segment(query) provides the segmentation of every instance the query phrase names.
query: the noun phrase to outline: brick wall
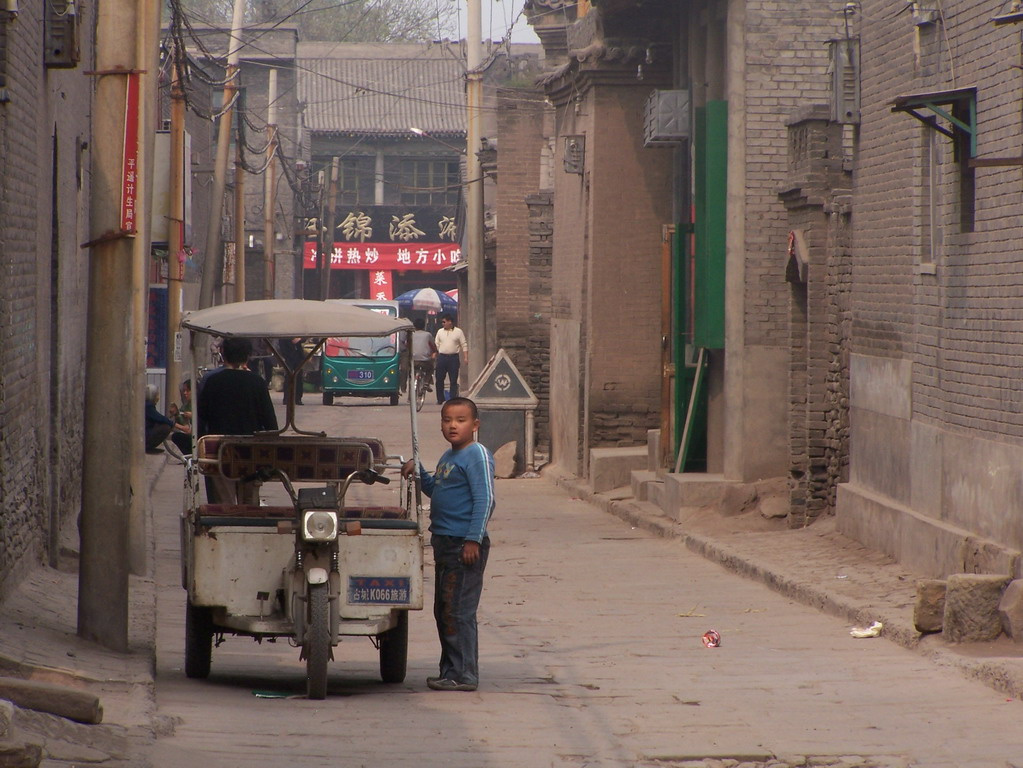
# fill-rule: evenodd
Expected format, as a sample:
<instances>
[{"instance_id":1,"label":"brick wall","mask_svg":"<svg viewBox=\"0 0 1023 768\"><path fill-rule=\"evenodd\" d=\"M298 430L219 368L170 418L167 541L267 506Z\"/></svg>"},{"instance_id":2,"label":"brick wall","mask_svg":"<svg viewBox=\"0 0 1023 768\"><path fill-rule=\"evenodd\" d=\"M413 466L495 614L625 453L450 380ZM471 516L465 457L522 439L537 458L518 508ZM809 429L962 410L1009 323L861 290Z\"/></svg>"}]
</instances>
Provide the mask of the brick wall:
<instances>
[{"instance_id":1,"label":"brick wall","mask_svg":"<svg viewBox=\"0 0 1023 768\"><path fill-rule=\"evenodd\" d=\"M784 207L777 197L778 187L787 172L787 136L785 123L792 110L804 103L828 103L830 83L827 73L829 62L827 40L843 33L843 3L835 0L750 0L746 5L746 99L745 103L747 162L745 178L746 192L746 250L745 343L750 346L778 346L786 344L788 321L788 291L782 269L788 227Z\"/></svg>"},{"instance_id":2,"label":"brick wall","mask_svg":"<svg viewBox=\"0 0 1023 768\"><path fill-rule=\"evenodd\" d=\"M788 224L792 229L786 278L790 285L790 327L789 425L791 506L789 525L798 528L834 511L837 484L845 480L848 461L848 305L849 175L845 170L842 126L828 122L828 104L805 109L789 123L789 176L780 196L788 211Z\"/></svg>"},{"instance_id":3,"label":"brick wall","mask_svg":"<svg viewBox=\"0 0 1023 768\"><path fill-rule=\"evenodd\" d=\"M926 211L928 129L907 114L892 114L889 105L895 96L974 85L978 88L978 153L981 158L1018 157L1021 126L1019 72L1009 64L1021 56L1018 26L992 26L990 4L975 0L943 2L945 24L920 27L919 59L913 52L918 29L909 17L898 23L885 24L876 16L888 6L878 0L864 2L862 37L864 111L857 170L854 269L855 352L913 359L912 414L959 429L1017 441L1023 437L1023 378L1020 374L1019 318L1023 315L1023 276L1019 268L1018 216L1022 199L1018 167L976 168L976 231L961 232L960 168L947 137L935 136L937 250L933 270L919 270L931 230Z\"/></svg>"},{"instance_id":4,"label":"brick wall","mask_svg":"<svg viewBox=\"0 0 1023 768\"><path fill-rule=\"evenodd\" d=\"M544 133L544 113L547 108L543 93L533 89L510 88L497 90L498 172L496 207L498 226L496 257L496 290L497 344L506 350L540 401L536 414L536 445L543 452L549 449L550 265L553 221L549 196L539 195L541 154L547 142Z\"/></svg>"},{"instance_id":5,"label":"brick wall","mask_svg":"<svg viewBox=\"0 0 1023 768\"><path fill-rule=\"evenodd\" d=\"M0 594L9 589L22 573L43 556L51 529L51 514L63 522L73 519L80 505L80 482L87 262L77 245L88 239L88 141L92 81L81 73L91 65L87 58L74 70L45 70L42 65L41 0L22 0L18 19L6 22L4 56L9 101L0 105L0 368ZM91 50L91 15L83 9L81 21L83 55ZM61 212L56 225L51 214L55 207Z\"/></svg>"},{"instance_id":6,"label":"brick wall","mask_svg":"<svg viewBox=\"0 0 1023 768\"><path fill-rule=\"evenodd\" d=\"M660 272L663 225L672 222L671 189L672 149L643 147L643 109L653 83L644 87L617 85L596 88L594 103L595 123L587 151L593 153L591 180L592 216L587 314L590 331L589 395L591 426L591 447L643 445L649 430L659 427L660 403Z\"/></svg>"}]
</instances>

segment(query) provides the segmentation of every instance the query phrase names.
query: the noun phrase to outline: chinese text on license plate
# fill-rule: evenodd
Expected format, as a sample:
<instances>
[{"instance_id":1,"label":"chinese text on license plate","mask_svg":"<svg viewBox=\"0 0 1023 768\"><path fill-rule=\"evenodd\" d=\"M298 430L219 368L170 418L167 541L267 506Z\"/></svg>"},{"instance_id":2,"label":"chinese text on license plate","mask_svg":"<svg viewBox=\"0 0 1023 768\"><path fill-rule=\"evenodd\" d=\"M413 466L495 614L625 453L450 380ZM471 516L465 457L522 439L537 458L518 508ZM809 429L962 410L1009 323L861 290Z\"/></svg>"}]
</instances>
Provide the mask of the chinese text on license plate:
<instances>
[{"instance_id":1,"label":"chinese text on license plate","mask_svg":"<svg viewBox=\"0 0 1023 768\"><path fill-rule=\"evenodd\" d=\"M409 577L382 577L350 576L348 582L348 604L387 604L408 605L411 601L411 581Z\"/></svg>"}]
</instances>

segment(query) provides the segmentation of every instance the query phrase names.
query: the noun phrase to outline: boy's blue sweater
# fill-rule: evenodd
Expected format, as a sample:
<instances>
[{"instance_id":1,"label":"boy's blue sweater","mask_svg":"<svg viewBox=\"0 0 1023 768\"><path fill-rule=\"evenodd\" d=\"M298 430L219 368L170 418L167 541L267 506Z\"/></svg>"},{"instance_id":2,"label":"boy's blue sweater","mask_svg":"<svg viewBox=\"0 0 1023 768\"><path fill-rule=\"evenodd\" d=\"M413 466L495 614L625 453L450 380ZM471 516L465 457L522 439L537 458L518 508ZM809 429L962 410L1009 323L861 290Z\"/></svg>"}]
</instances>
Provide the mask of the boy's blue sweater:
<instances>
[{"instance_id":1,"label":"boy's blue sweater","mask_svg":"<svg viewBox=\"0 0 1023 768\"><path fill-rule=\"evenodd\" d=\"M481 443L474 442L457 451L450 449L443 454L438 463L436 473L430 474L420 465L419 471L423 491L431 500L431 532L441 535L463 538L480 543L487 534L486 526L495 507L494 486L494 461L492 455Z\"/></svg>"}]
</instances>

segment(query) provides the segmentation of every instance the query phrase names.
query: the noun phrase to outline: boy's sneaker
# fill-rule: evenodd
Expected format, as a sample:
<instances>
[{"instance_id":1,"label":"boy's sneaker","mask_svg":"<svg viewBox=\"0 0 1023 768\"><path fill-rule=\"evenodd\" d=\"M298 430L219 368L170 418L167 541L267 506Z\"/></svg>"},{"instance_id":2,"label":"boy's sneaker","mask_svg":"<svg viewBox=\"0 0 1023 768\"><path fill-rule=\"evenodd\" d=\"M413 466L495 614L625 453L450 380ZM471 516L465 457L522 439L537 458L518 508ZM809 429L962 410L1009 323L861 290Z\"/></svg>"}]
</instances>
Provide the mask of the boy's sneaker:
<instances>
[{"instance_id":1,"label":"boy's sneaker","mask_svg":"<svg viewBox=\"0 0 1023 768\"><path fill-rule=\"evenodd\" d=\"M438 691L476 691L478 686L474 683L461 683L451 679L443 678L427 678L427 684L430 689Z\"/></svg>"}]
</instances>

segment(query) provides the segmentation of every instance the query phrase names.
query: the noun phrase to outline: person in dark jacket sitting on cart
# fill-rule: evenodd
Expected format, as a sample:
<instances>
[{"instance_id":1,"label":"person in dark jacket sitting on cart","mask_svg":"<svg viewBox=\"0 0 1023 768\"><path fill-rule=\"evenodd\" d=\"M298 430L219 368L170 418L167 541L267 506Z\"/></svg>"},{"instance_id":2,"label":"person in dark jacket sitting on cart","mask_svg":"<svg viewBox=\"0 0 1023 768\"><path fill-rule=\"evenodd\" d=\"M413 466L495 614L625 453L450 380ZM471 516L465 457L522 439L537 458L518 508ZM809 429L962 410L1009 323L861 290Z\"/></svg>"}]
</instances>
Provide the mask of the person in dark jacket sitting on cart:
<instances>
[{"instance_id":1,"label":"person in dark jacket sitting on cart","mask_svg":"<svg viewBox=\"0 0 1023 768\"><path fill-rule=\"evenodd\" d=\"M257 374L245 369L252 349L251 341L244 338L226 338L223 343L224 368L207 376L199 392L197 403L200 435L250 435L263 431L278 430L278 422L265 381ZM215 475L212 485L214 498L210 502L258 504L258 485L244 485Z\"/></svg>"}]
</instances>

